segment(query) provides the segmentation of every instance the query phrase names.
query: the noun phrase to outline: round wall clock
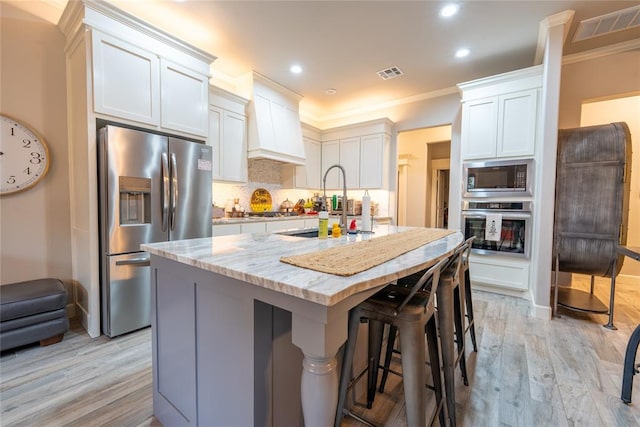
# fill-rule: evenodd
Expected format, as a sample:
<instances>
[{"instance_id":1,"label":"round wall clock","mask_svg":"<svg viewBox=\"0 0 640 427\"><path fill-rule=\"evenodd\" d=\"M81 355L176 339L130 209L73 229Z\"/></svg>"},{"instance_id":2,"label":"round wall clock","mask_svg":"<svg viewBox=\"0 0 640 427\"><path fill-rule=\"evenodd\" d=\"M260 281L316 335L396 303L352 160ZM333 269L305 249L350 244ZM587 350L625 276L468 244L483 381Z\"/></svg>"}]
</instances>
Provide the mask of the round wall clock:
<instances>
[{"instance_id":1,"label":"round wall clock","mask_svg":"<svg viewBox=\"0 0 640 427\"><path fill-rule=\"evenodd\" d=\"M49 168L50 161L48 148L44 140L33 130L23 123L0 112L1 125L0 154L0 196L6 195L22 191L32 187L44 178Z\"/></svg>"}]
</instances>

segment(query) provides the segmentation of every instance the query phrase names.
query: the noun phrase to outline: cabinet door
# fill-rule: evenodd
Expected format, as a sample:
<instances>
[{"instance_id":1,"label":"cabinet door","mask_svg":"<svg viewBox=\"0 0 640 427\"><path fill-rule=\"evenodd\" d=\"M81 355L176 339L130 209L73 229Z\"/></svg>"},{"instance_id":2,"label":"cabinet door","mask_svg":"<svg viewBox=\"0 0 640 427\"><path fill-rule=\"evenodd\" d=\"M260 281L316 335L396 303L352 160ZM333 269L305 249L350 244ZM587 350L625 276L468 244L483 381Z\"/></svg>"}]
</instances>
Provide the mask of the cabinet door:
<instances>
[{"instance_id":1,"label":"cabinet door","mask_svg":"<svg viewBox=\"0 0 640 427\"><path fill-rule=\"evenodd\" d=\"M266 229L265 222L252 222L248 223L245 223L241 224L241 232L244 233L264 233Z\"/></svg>"},{"instance_id":2,"label":"cabinet door","mask_svg":"<svg viewBox=\"0 0 640 427\"><path fill-rule=\"evenodd\" d=\"M321 152L322 148L320 143L304 137L304 141L306 162L306 166L297 166L295 169L295 188L306 188L319 189L322 187L321 178Z\"/></svg>"},{"instance_id":3,"label":"cabinet door","mask_svg":"<svg viewBox=\"0 0 640 427\"><path fill-rule=\"evenodd\" d=\"M346 181L347 189L351 189L360 188L359 178L360 174L360 137L351 137L353 138L341 139L340 142L340 164L344 167L346 175Z\"/></svg>"},{"instance_id":4,"label":"cabinet door","mask_svg":"<svg viewBox=\"0 0 640 427\"><path fill-rule=\"evenodd\" d=\"M500 96L499 101L498 129L497 142L497 157L523 156L533 156L535 148L537 113L537 99L538 89L529 90Z\"/></svg>"},{"instance_id":5,"label":"cabinet door","mask_svg":"<svg viewBox=\"0 0 640 427\"><path fill-rule=\"evenodd\" d=\"M160 95L159 60L156 55L94 30L92 37L94 108L95 112L157 126L160 122Z\"/></svg>"},{"instance_id":6,"label":"cabinet door","mask_svg":"<svg viewBox=\"0 0 640 427\"><path fill-rule=\"evenodd\" d=\"M212 179L217 180L222 180L222 142L223 110L217 107L211 106L209 108L209 132L208 143L212 148L212 161L213 165L212 170Z\"/></svg>"},{"instance_id":7,"label":"cabinet door","mask_svg":"<svg viewBox=\"0 0 640 427\"><path fill-rule=\"evenodd\" d=\"M161 59L161 83L162 127L205 137L208 135L208 81L207 77L164 59Z\"/></svg>"},{"instance_id":8,"label":"cabinet door","mask_svg":"<svg viewBox=\"0 0 640 427\"><path fill-rule=\"evenodd\" d=\"M492 158L496 156L497 127L498 107L498 97L471 101L464 103L462 113L462 125L461 132L462 154L463 160L470 159Z\"/></svg>"},{"instance_id":9,"label":"cabinet door","mask_svg":"<svg viewBox=\"0 0 640 427\"><path fill-rule=\"evenodd\" d=\"M241 224L219 224L212 226L212 234L215 238L215 236L219 236L239 234L241 233Z\"/></svg>"},{"instance_id":10,"label":"cabinet door","mask_svg":"<svg viewBox=\"0 0 640 427\"><path fill-rule=\"evenodd\" d=\"M383 180L386 175L384 162L385 156L385 146L382 134L374 134L361 137L360 148L360 168L359 188L369 189L372 188L383 188Z\"/></svg>"},{"instance_id":11,"label":"cabinet door","mask_svg":"<svg viewBox=\"0 0 640 427\"><path fill-rule=\"evenodd\" d=\"M323 142L321 145L321 173L323 177L329 167L335 164L340 164L340 141L333 141ZM340 171L336 168L329 172L326 178L326 189L337 189L342 188Z\"/></svg>"},{"instance_id":12,"label":"cabinet door","mask_svg":"<svg viewBox=\"0 0 640 427\"><path fill-rule=\"evenodd\" d=\"M227 181L242 182L247 182L247 154L246 131L246 117L229 111L223 110L222 123L221 157L222 179Z\"/></svg>"}]
</instances>

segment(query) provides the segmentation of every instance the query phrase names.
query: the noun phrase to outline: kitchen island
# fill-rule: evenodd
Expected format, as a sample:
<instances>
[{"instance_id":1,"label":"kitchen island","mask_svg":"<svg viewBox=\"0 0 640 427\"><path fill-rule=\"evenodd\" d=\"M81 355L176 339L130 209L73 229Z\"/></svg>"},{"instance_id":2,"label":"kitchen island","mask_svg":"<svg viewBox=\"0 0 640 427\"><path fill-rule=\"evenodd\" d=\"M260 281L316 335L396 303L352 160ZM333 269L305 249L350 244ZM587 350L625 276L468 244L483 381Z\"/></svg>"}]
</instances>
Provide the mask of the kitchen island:
<instances>
[{"instance_id":1,"label":"kitchen island","mask_svg":"<svg viewBox=\"0 0 640 427\"><path fill-rule=\"evenodd\" d=\"M141 248L151 253L152 281L152 326L154 401L154 414L163 425L249 426L302 425L302 416L307 427L332 425L336 407L338 377L336 355L347 337L348 311L390 282L428 267L443 257L450 255L463 238L459 231L352 276L339 276L297 267L281 262L279 258L322 250L412 229L380 224L374 233L323 240L261 233L146 244Z\"/></svg>"}]
</instances>

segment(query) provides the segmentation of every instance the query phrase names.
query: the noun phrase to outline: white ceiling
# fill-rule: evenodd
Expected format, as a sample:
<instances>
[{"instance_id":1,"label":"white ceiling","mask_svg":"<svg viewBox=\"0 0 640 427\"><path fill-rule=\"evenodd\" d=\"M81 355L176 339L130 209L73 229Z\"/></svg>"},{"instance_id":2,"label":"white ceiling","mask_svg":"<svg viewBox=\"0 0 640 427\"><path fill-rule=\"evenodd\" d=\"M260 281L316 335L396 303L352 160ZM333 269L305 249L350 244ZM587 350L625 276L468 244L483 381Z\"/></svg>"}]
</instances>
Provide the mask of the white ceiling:
<instances>
[{"instance_id":1,"label":"white ceiling","mask_svg":"<svg viewBox=\"0 0 640 427\"><path fill-rule=\"evenodd\" d=\"M453 87L457 83L534 65L540 23L544 18L566 10L574 10L575 14L565 47L565 55L631 40L640 41L640 27L575 43L570 41L579 21L640 4L636 1L459 1L460 12L446 21L437 15L445 1L277 1L109 0L115 5L216 56L211 69L215 79L229 81L253 69L304 96L302 104L307 111L318 116L327 115ZM37 8L51 15L51 10L62 11L66 0L43 0ZM405 75L384 81L376 72L392 66L398 66ZM471 54L462 60L454 57L455 49L465 46L471 49ZM301 64L304 72L293 76L288 69L294 63ZM324 93L329 87L337 90L333 96ZM30 1L20 1L15 4L22 7Z\"/></svg>"}]
</instances>

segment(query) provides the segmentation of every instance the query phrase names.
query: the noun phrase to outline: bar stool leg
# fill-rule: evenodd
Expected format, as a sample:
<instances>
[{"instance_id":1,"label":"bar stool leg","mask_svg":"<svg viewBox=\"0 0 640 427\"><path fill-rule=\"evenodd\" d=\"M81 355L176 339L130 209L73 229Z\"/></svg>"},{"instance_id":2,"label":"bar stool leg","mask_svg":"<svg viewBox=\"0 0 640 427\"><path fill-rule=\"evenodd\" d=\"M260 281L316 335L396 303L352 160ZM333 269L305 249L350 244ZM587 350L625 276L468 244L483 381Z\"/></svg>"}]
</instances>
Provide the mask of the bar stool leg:
<instances>
[{"instance_id":1,"label":"bar stool leg","mask_svg":"<svg viewBox=\"0 0 640 427\"><path fill-rule=\"evenodd\" d=\"M465 332L464 330L463 315L464 311L463 300L461 297L461 286L459 285L454 288L454 313L455 331L457 354L457 358L460 368L463 380L465 386L468 386L468 380L466 368L466 364L464 344L464 336Z\"/></svg>"},{"instance_id":2,"label":"bar stool leg","mask_svg":"<svg viewBox=\"0 0 640 427\"><path fill-rule=\"evenodd\" d=\"M378 373L384 328L384 323L379 321L370 319L369 322L369 330L368 334L369 338L368 351L368 378L367 401L367 408L371 409L375 397Z\"/></svg>"},{"instance_id":3,"label":"bar stool leg","mask_svg":"<svg viewBox=\"0 0 640 427\"><path fill-rule=\"evenodd\" d=\"M391 361L397 333L397 327L390 325L385 356L384 367L379 389L380 394L384 392L384 388L387 380L390 368L390 363Z\"/></svg>"},{"instance_id":4,"label":"bar stool leg","mask_svg":"<svg viewBox=\"0 0 640 427\"><path fill-rule=\"evenodd\" d=\"M424 324L420 322L410 322L399 327L400 337L403 349L401 359L402 363L404 392L406 405L407 423L408 427L424 427L426 422L425 383L425 344L424 339L425 335Z\"/></svg>"},{"instance_id":5,"label":"bar stool leg","mask_svg":"<svg viewBox=\"0 0 640 427\"><path fill-rule=\"evenodd\" d=\"M436 399L436 409L438 412L439 421L441 427L445 427L447 415L446 411L447 407L444 402L443 397L443 392L442 373L440 367L441 364L439 351L437 327L435 317L432 317L427 323L425 330L427 336L429 355L430 364Z\"/></svg>"},{"instance_id":6,"label":"bar stool leg","mask_svg":"<svg viewBox=\"0 0 640 427\"><path fill-rule=\"evenodd\" d=\"M477 352L477 346L475 328L473 306L471 291L471 287L470 274L468 267L464 274L465 298L468 323L468 327L469 329L474 352Z\"/></svg>"}]
</instances>

